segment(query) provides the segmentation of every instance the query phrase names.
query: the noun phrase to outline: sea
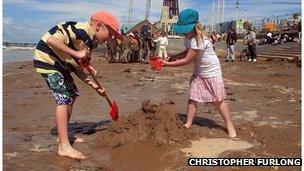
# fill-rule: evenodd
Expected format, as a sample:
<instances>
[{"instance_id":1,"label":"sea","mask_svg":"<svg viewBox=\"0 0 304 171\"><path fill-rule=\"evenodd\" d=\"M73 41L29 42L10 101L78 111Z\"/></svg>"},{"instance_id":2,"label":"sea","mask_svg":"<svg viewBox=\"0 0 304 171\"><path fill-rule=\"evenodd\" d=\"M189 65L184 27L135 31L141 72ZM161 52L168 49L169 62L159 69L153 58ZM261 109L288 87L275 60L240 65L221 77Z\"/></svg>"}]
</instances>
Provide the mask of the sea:
<instances>
[{"instance_id":1,"label":"sea","mask_svg":"<svg viewBox=\"0 0 304 171\"><path fill-rule=\"evenodd\" d=\"M34 54L34 48L32 47L11 47L7 48L3 48L3 63L15 62L20 61L29 61L33 60Z\"/></svg>"}]
</instances>

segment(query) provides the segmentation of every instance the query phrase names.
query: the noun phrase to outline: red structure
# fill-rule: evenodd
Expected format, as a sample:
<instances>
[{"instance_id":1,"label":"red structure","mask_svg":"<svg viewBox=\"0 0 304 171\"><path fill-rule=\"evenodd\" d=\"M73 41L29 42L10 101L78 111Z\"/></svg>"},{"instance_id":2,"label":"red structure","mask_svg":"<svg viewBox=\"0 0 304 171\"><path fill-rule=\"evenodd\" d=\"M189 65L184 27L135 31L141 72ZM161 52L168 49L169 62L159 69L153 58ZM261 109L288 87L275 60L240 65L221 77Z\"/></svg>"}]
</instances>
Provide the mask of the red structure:
<instances>
[{"instance_id":1,"label":"red structure","mask_svg":"<svg viewBox=\"0 0 304 171\"><path fill-rule=\"evenodd\" d=\"M169 18L171 18L175 15L179 15L179 11L178 0L164 0L163 2L163 6L168 6L169 8Z\"/></svg>"}]
</instances>

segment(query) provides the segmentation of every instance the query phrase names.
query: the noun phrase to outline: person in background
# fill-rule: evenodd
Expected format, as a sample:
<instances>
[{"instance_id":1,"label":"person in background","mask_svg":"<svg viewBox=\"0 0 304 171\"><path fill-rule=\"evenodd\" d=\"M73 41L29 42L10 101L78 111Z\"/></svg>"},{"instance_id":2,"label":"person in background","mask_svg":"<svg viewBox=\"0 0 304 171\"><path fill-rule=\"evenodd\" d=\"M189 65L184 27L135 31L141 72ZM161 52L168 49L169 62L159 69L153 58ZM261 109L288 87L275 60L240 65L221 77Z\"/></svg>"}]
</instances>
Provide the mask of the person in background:
<instances>
[{"instance_id":1,"label":"person in background","mask_svg":"<svg viewBox=\"0 0 304 171\"><path fill-rule=\"evenodd\" d=\"M237 36L235 31L232 27L232 29L229 29L229 31L227 35L226 43L227 49L227 56L225 61L227 62L230 61L234 62L235 60L235 45L237 40Z\"/></svg>"},{"instance_id":2,"label":"person in background","mask_svg":"<svg viewBox=\"0 0 304 171\"><path fill-rule=\"evenodd\" d=\"M213 30L210 36L211 41L213 45L213 49L215 50L215 45L217 41L217 38L215 30Z\"/></svg>"},{"instance_id":3,"label":"person in background","mask_svg":"<svg viewBox=\"0 0 304 171\"><path fill-rule=\"evenodd\" d=\"M138 60L139 53L140 47L138 39L132 31L129 35L128 33L128 35L130 39L131 46L130 61L132 63L137 62Z\"/></svg>"},{"instance_id":4,"label":"person in background","mask_svg":"<svg viewBox=\"0 0 304 171\"><path fill-rule=\"evenodd\" d=\"M249 27L249 33L246 37L246 44L248 47L248 49L250 53L250 59L247 61L251 61L256 62L257 60L256 45L256 34L251 27L250 29Z\"/></svg>"},{"instance_id":5,"label":"person in background","mask_svg":"<svg viewBox=\"0 0 304 171\"><path fill-rule=\"evenodd\" d=\"M301 21L299 21L298 26L298 42L301 42L301 36L302 38L301 33Z\"/></svg>"},{"instance_id":6,"label":"person in background","mask_svg":"<svg viewBox=\"0 0 304 171\"><path fill-rule=\"evenodd\" d=\"M272 44L274 40L273 41L273 36L271 32L268 32L266 35L266 44Z\"/></svg>"},{"instance_id":7,"label":"person in background","mask_svg":"<svg viewBox=\"0 0 304 171\"><path fill-rule=\"evenodd\" d=\"M159 44L159 50L158 55L161 59L168 60L167 47L169 43L168 42L167 34L164 32L162 32L160 37L155 40L154 41L154 42L158 42Z\"/></svg>"}]
</instances>

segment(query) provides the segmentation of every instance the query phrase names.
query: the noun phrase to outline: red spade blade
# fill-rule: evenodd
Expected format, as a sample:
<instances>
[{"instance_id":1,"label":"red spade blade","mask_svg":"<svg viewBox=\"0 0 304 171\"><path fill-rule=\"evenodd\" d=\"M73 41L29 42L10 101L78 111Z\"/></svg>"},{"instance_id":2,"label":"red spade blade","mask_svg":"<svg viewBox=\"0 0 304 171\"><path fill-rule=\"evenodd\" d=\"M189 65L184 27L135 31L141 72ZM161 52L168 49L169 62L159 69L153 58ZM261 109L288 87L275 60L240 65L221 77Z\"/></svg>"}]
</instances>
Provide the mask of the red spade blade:
<instances>
[{"instance_id":1,"label":"red spade blade","mask_svg":"<svg viewBox=\"0 0 304 171\"><path fill-rule=\"evenodd\" d=\"M114 100L111 104L110 117L115 121L117 121L118 117L119 119L118 108L117 104Z\"/></svg>"}]
</instances>

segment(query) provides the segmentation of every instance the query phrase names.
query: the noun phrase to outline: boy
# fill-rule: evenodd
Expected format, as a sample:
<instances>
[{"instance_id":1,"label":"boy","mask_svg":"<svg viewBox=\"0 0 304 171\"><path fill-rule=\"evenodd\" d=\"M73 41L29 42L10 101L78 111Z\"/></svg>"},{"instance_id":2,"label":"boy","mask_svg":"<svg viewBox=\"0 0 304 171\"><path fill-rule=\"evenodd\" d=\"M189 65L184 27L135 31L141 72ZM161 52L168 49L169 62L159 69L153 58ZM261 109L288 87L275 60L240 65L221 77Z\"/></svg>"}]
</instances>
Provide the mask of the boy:
<instances>
[{"instance_id":1,"label":"boy","mask_svg":"<svg viewBox=\"0 0 304 171\"><path fill-rule=\"evenodd\" d=\"M58 156L64 156L76 159L85 159L85 156L80 152L74 149L70 144L70 140L77 142L83 142L84 140L80 138L68 137L68 126L72 111L72 108L77 96L79 96L78 90L70 74L72 71L78 77L97 91L102 96L106 95L105 90L89 79L83 71L74 60L78 60L79 62L88 64L91 58L91 50L104 42L113 36L122 41L122 37L118 32L119 24L116 18L111 14L105 11L98 11L91 16L91 21L86 23L74 22L67 22L58 24L47 32L41 39L37 45L35 51L34 66L37 72L41 74L46 81L48 86L51 90L57 105L56 108L55 117L58 133L58 141L59 145L58 152Z\"/></svg>"}]
</instances>

